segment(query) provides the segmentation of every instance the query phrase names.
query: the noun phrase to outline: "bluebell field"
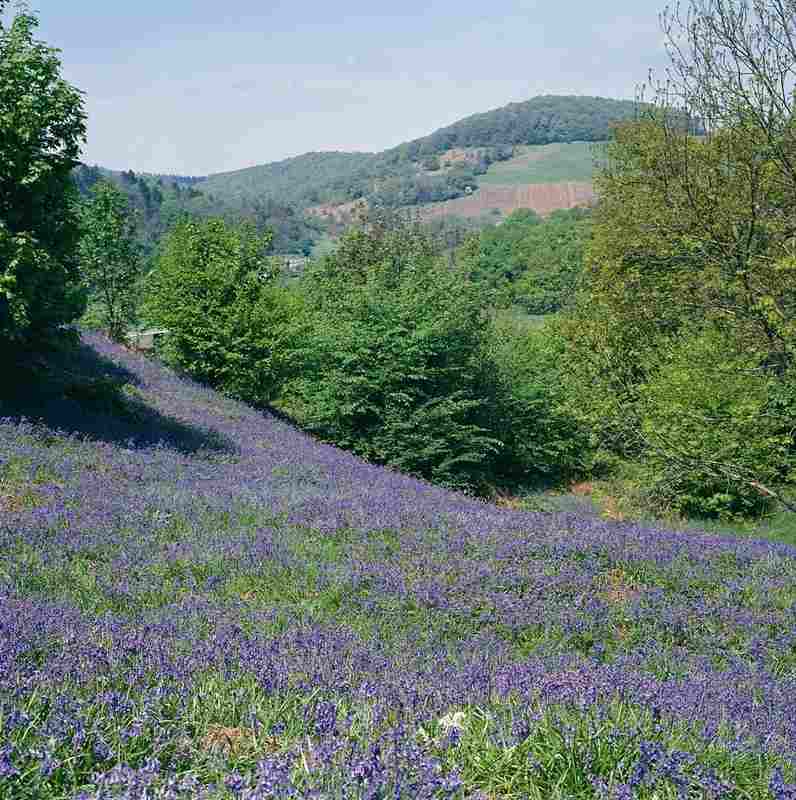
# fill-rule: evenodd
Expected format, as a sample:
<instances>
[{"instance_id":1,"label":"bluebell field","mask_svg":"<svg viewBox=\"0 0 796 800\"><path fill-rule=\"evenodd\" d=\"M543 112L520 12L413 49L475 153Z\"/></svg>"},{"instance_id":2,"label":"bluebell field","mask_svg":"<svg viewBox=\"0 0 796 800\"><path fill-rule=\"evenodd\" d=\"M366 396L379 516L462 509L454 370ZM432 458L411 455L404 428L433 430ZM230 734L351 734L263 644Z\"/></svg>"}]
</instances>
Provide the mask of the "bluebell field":
<instances>
[{"instance_id":1,"label":"bluebell field","mask_svg":"<svg viewBox=\"0 0 796 800\"><path fill-rule=\"evenodd\" d=\"M74 402L35 421L18 417L0 419L0 798L114 798L480 798L796 798L796 548L774 543L666 530L569 514L538 514L499 508L372 465L311 439L288 424L177 376L157 363L92 334L83 340L120 386L125 406L89 409Z\"/></svg>"}]
</instances>

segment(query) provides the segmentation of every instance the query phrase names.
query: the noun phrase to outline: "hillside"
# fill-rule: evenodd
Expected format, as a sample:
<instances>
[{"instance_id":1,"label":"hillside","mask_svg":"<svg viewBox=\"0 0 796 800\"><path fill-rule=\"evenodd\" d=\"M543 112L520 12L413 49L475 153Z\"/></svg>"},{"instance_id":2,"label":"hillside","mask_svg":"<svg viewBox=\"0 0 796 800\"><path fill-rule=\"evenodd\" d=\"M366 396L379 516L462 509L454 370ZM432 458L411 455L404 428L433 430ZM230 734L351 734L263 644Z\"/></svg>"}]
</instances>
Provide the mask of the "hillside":
<instances>
[{"instance_id":1,"label":"hillside","mask_svg":"<svg viewBox=\"0 0 796 800\"><path fill-rule=\"evenodd\" d=\"M84 195L101 176L111 180L126 192L133 207L139 211L142 245L150 253L163 233L184 213L200 217L221 216L230 220L247 219L274 232L274 252L309 254L316 242L350 221L355 201L395 208L422 206L424 217L455 215L477 217L493 209L507 212L524 207L543 213L592 200L590 185L592 169L590 143L607 139L612 122L632 118L638 111L636 103L601 98L544 96L471 116L420 138L378 153L314 152L276 162L204 177L138 174L82 165L75 170L75 181ZM533 184L556 184L550 188L522 189Z\"/></svg>"},{"instance_id":2,"label":"hillside","mask_svg":"<svg viewBox=\"0 0 796 800\"><path fill-rule=\"evenodd\" d=\"M576 142L595 142L609 139L611 123L634 118L638 113L637 103L600 98L567 96L541 96L522 103L515 103L487 112L473 115L425 136L379 153L311 153L271 164L210 176L199 184L199 188L220 198L271 197L305 208L319 204L339 204L361 198L392 207L443 201L463 196L481 184L482 180L504 162L518 158L529 161L529 147ZM553 170L550 181L579 179L574 177L559 178L559 174L571 172L579 158L583 162L584 144L580 144L570 153L564 148L547 152L547 166ZM576 172L586 180L586 166L582 163ZM563 164L556 169L553 165L557 158Z\"/></svg>"},{"instance_id":3,"label":"hillside","mask_svg":"<svg viewBox=\"0 0 796 800\"><path fill-rule=\"evenodd\" d=\"M0 704L3 709L0 796L11 798L266 798L309 797L351 798L678 797L787 797L796 747L793 624L796 549L790 546L607 522L587 515L526 513L492 506L371 465L303 435L284 422L180 378L148 359L91 335L80 352L59 365L26 362L32 389L29 405L19 383L5 384L0 425Z\"/></svg>"},{"instance_id":4,"label":"hillside","mask_svg":"<svg viewBox=\"0 0 796 800\"><path fill-rule=\"evenodd\" d=\"M420 138L378 153L314 152L276 162L206 177L138 174L82 165L75 170L75 181L84 195L101 176L111 180L127 193L131 205L139 211L142 246L151 253L162 235L181 215L220 216L230 220L247 219L274 232L273 252L309 254L319 240L350 222L356 202L394 208L421 207L424 218L448 216L476 217L528 207L542 214L591 202L592 144L609 138L611 122L633 118L639 112L636 103L602 98L544 96L471 116Z\"/></svg>"}]
</instances>

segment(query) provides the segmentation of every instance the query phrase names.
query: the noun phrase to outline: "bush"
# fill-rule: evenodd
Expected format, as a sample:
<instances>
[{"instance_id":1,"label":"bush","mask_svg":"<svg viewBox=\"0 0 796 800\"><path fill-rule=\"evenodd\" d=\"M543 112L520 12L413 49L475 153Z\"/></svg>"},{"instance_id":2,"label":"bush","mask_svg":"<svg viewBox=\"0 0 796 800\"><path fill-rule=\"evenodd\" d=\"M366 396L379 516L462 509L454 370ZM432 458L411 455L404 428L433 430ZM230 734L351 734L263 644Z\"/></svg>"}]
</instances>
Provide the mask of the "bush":
<instances>
[{"instance_id":1,"label":"bush","mask_svg":"<svg viewBox=\"0 0 796 800\"><path fill-rule=\"evenodd\" d=\"M656 374L642 387L639 406L641 432L646 448L645 464L653 494L661 505L687 515L714 518L760 515L771 507L771 496L764 490L786 483L794 464L793 422L796 405L792 382L761 368L758 356L733 348L727 338L710 329L682 336L672 346Z\"/></svg>"},{"instance_id":2,"label":"bush","mask_svg":"<svg viewBox=\"0 0 796 800\"><path fill-rule=\"evenodd\" d=\"M148 283L145 313L152 321L170 330L164 346L164 355L169 362L192 375L241 399L258 404L268 403L279 391L283 383L297 367L303 320L301 299L288 288L277 285L274 274L266 269L265 252L270 242L270 238L258 236L250 226L230 227L220 219L201 221L184 221L177 226L166 240Z\"/></svg>"},{"instance_id":3,"label":"bush","mask_svg":"<svg viewBox=\"0 0 796 800\"><path fill-rule=\"evenodd\" d=\"M460 270L435 254L433 242L418 228L392 219L387 225L378 220L364 228L348 232L335 253L325 258L307 277L307 289L314 302L313 330L305 374L291 384L286 401L311 431L370 460L458 488L477 488L492 475L502 444L493 432L490 383L492 379L486 345L486 317L477 289Z\"/></svg>"}]
</instances>

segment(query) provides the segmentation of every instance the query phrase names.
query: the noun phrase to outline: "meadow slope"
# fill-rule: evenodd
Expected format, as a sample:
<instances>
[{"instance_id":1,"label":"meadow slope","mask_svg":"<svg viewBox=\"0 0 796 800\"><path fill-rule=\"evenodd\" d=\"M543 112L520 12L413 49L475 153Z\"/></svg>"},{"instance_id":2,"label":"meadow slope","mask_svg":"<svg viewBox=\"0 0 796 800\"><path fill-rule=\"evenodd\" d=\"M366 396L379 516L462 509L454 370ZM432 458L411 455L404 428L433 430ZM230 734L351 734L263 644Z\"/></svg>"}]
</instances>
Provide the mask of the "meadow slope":
<instances>
[{"instance_id":1,"label":"meadow slope","mask_svg":"<svg viewBox=\"0 0 796 800\"><path fill-rule=\"evenodd\" d=\"M302 434L284 422L174 375L159 364L91 335L72 371L94 377L39 405L40 422L8 417L0 420L0 798L432 798L793 798L796 794L796 547L670 531L584 516L528 513L498 508L368 464Z\"/></svg>"}]
</instances>

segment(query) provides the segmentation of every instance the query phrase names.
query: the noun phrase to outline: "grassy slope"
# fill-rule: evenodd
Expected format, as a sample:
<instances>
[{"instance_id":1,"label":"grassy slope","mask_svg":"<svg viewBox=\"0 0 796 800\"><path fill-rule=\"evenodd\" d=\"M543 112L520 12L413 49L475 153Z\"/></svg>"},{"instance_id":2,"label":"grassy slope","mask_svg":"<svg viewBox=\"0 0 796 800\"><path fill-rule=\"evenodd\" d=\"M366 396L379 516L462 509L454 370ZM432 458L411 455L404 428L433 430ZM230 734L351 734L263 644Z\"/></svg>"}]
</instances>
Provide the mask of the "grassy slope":
<instances>
[{"instance_id":1,"label":"grassy slope","mask_svg":"<svg viewBox=\"0 0 796 800\"><path fill-rule=\"evenodd\" d=\"M518 152L512 159L492 164L486 173L478 178L479 185L521 185L545 183L556 183L568 181L583 182L591 182L593 175L593 153L595 145L591 143L579 142L532 146L517 147Z\"/></svg>"},{"instance_id":2,"label":"grassy slope","mask_svg":"<svg viewBox=\"0 0 796 800\"><path fill-rule=\"evenodd\" d=\"M796 677L793 613L796 602L796 550L783 545L607 522L590 515L528 513L489 506L362 462L308 438L284 423L175 376L156 364L93 335L78 356L64 355L58 365L28 362L30 391L4 397L1 416L27 410L43 418L39 425L6 418L0 424L0 792L2 798L138 798L329 797L584 798L676 798L682 786L693 797L761 798L787 795L781 781L794 780Z\"/></svg>"}]
</instances>

